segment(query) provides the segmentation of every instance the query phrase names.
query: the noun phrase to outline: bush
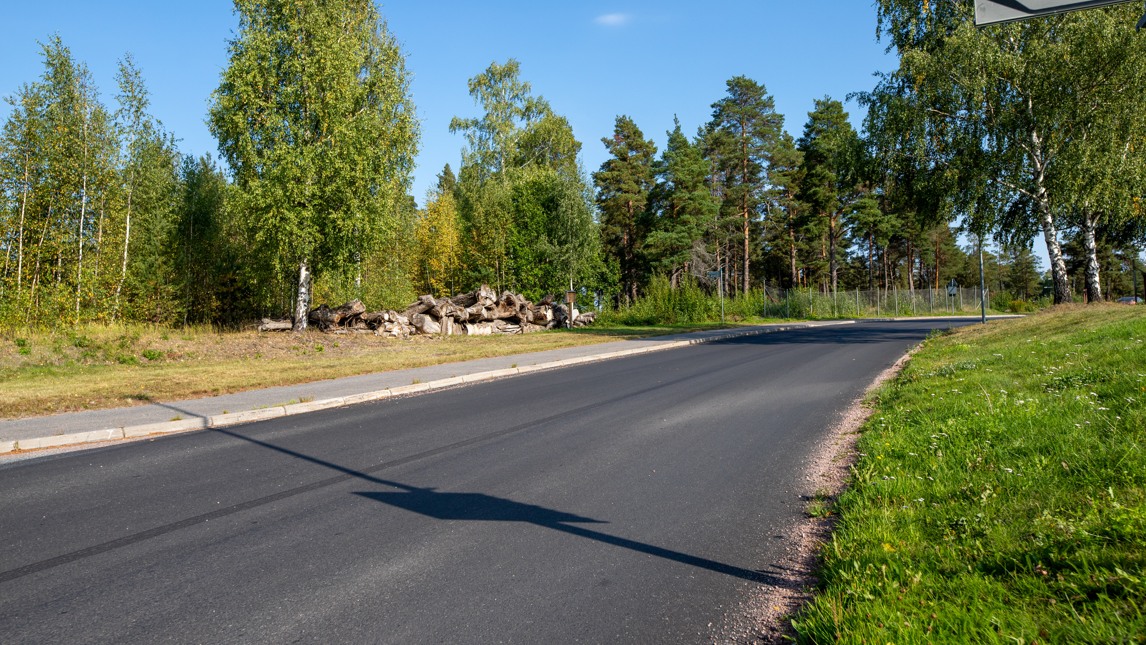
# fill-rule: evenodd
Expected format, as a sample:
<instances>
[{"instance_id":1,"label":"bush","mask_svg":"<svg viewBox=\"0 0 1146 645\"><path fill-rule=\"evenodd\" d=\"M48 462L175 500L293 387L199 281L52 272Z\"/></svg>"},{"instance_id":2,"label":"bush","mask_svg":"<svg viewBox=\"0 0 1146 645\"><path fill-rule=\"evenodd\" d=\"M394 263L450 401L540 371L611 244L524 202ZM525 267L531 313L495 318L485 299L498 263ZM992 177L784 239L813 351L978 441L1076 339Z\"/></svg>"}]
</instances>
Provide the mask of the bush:
<instances>
[{"instance_id":1,"label":"bush","mask_svg":"<svg viewBox=\"0 0 1146 645\"><path fill-rule=\"evenodd\" d=\"M712 323L721 322L721 296L715 292L710 292L690 278L686 278L676 289L672 288L670 281L662 276L655 276L647 287L643 296L630 305L614 310L604 310L599 318L604 323L631 326ZM768 310L775 308L764 291L757 289L746 295L725 295L723 301L724 319L730 321L741 321L764 317Z\"/></svg>"},{"instance_id":2,"label":"bush","mask_svg":"<svg viewBox=\"0 0 1146 645\"><path fill-rule=\"evenodd\" d=\"M708 294L692 280L685 280L678 288L673 289L669 280L662 276L655 276L646 289L644 295L632 304L603 314L602 320L623 325L634 326L664 324L683 324L705 322L719 319L719 302L717 298Z\"/></svg>"}]
</instances>

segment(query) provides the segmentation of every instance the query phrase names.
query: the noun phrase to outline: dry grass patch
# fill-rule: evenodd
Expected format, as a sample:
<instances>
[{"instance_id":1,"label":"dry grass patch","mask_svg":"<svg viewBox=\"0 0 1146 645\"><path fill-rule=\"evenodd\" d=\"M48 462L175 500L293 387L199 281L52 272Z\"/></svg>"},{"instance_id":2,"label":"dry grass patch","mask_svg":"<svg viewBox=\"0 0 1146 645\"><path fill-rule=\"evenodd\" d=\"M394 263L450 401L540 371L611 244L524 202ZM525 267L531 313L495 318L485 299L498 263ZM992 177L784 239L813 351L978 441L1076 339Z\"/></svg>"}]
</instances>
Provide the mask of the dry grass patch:
<instances>
[{"instance_id":1,"label":"dry grass patch","mask_svg":"<svg viewBox=\"0 0 1146 645\"><path fill-rule=\"evenodd\" d=\"M0 418L24 417L90 409L100 409L206 396L348 376L600 343L625 338L685 331L705 326L679 327L605 328L511 336L390 339L358 334L223 332L204 327L173 329L139 326L87 326L76 329L50 332L22 331L0 332Z\"/></svg>"}]
</instances>

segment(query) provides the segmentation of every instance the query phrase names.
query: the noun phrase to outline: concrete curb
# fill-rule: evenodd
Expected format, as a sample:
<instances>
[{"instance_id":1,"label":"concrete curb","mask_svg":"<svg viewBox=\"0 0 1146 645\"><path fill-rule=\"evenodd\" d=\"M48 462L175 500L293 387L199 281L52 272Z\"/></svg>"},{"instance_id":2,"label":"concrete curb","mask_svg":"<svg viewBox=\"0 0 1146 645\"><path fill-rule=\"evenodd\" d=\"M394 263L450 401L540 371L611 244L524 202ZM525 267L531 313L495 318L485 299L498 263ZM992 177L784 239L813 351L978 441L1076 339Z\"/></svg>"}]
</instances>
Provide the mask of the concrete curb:
<instances>
[{"instance_id":1,"label":"concrete curb","mask_svg":"<svg viewBox=\"0 0 1146 645\"><path fill-rule=\"evenodd\" d=\"M128 439L224 427L341 407L399 396L416 394L445 388L510 377L535 372L691 346L736 338L818 327L853 324L854 320L786 325L763 329L731 330L726 333L610 352L504 369L492 370L368 392L307 402L281 405L217 415L76 433L0 442L0 454Z\"/></svg>"}]
</instances>

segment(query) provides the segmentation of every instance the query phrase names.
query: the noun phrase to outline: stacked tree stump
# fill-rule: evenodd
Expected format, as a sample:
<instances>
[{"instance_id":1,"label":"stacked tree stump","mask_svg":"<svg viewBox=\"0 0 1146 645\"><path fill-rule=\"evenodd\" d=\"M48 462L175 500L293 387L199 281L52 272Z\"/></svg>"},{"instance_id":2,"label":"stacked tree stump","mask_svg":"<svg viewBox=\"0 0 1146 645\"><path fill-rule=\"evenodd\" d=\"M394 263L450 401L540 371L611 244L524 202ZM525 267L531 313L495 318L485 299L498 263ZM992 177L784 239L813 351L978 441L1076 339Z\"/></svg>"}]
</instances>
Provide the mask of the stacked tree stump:
<instances>
[{"instance_id":1,"label":"stacked tree stump","mask_svg":"<svg viewBox=\"0 0 1146 645\"><path fill-rule=\"evenodd\" d=\"M334 333L372 333L379 336L402 338L417 334L432 335L470 335L519 334L566 326L570 318L567 308L548 297L537 303L532 303L519 294L504 291L500 297L486 284L474 292L439 299L425 294L402 312L390 311L367 312L362 302L357 299L334 309L323 305L309 312L308 323L324 331ZM259 331L286 331L292 328L292 321L263 319ZM580 314L573 309L573 326L581 327L594 323L594 313Z\"/></svg>"}]
</instances>

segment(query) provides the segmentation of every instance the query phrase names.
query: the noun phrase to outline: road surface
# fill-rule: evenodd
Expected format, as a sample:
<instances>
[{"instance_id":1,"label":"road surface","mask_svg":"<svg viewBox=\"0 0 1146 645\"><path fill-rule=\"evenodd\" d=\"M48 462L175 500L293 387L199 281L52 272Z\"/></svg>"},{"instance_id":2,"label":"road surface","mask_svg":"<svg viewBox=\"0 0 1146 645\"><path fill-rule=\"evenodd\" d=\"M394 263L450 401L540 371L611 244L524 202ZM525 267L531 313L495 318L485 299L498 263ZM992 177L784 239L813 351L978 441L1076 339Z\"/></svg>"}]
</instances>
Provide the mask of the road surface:
<instances>
[{"instance_id":1,"label":"road surface","mask_svg":"<svg viewBox=\"0 0 1146 645\"><path fill-rule=\"evenodd\" d=\"M296 417L17 462L0 468L0 635L9 643L308 642L438 643L705 642L759 587L778 583L776 567L805 505L804 465L839 414L876 376L934 329L961 323L931 321L866 323L757 336L610 361Z\"/></svg>"}]
</instances>

